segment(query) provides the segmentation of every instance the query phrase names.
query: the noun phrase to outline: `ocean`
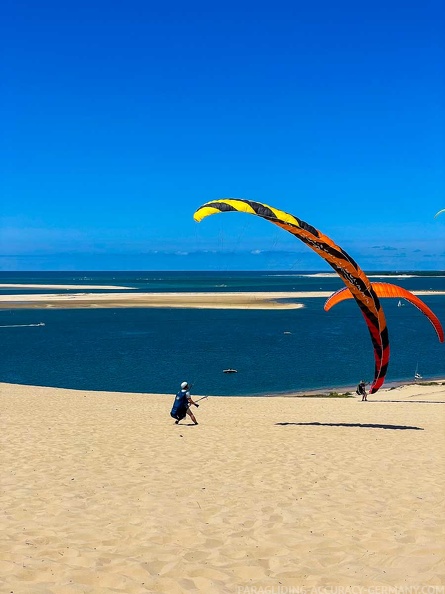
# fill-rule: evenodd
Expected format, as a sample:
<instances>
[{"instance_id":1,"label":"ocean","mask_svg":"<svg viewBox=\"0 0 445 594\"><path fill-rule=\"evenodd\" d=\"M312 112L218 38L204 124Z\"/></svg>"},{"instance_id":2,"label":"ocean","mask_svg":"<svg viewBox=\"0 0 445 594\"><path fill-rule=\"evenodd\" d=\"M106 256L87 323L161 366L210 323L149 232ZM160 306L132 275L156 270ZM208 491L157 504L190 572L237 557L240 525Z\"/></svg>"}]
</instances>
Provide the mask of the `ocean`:
<instances>
[{"instance_id":1,"label":"ocean","mask_svg":"<svg viewBox=\"0 0 445 594\"><path fill-rule=\"evenodd\" d=\"M328 312L323 311L324 298L298 298L305 308L290 310L235 310L123 308L115 309L18 309L0 310L0 382L91 390L148 393L175 393L183 380L193 383L193 394L239 396L277 394L308 390L333 390L356 385L361 378L372 382L374 370L374 356L367 326L354 300L342 302ZM308 291L335 291L345 286L336 274L328 272L223 272L0 272L0 284L111 285L130 287L139 292ZM440 344L432 326L424 315L407 301L401 308L395 299L382 299L389 332L391 356L385 385L395 382L412 381L417 368L424 381L445 377L445 344ZM375 272L368 274L371 281L390 282L409 290L428 290L445 291L445 272ZM0 287L0 294L59 293L82 292L82 289L10 288ZM445 325L445 295L430 295L421 297ZM224 374L226 368L236 369L238 373Z\"/></svg>"}]
</instances>

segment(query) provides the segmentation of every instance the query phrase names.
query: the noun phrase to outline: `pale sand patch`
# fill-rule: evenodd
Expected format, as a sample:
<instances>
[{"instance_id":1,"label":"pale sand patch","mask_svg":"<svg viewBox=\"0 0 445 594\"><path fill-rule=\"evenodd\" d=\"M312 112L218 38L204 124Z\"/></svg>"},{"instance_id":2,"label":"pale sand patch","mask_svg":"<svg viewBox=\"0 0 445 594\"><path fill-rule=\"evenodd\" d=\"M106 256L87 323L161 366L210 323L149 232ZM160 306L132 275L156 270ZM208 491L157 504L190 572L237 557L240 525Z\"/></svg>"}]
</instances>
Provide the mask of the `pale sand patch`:
<instances>
[{"instance_id":1,"label":"pale sand patch","mask_svg":"<svg viewBox=\"0 0 445 594\"><path fill-rule=\"evenodd\" d=\"M240 309L295 309L305 307L300 303L292 302L284 300L303 298L329 298L333 292L325 291L294 292L219 292L185 293L93 293L0 295L0 309L35 308L85 308L98 307L103 308L136 307L200 308L223 309L235 308ZM445 291L412 291L417 295L445 295Z\"/></svg>"},{"instance_id":2,"label":"pale sand patch","mask_svg":"<svg viewBox=\"0 0 445 594\"><path fill-rule=\"evenodd\" d=\"M214 397L203 400L197 414L199 426L175 425L169 414L173 396L95 392L0 384L2 467L0 531L0 591L17 594L123 593L127 594L200 592L212 594L236 593L249 586L276 588L355 586L413 586L444 584L444 448L445 385L412 386L380 391L365 403L352 399Z\"/></svg>"}]
</instances>

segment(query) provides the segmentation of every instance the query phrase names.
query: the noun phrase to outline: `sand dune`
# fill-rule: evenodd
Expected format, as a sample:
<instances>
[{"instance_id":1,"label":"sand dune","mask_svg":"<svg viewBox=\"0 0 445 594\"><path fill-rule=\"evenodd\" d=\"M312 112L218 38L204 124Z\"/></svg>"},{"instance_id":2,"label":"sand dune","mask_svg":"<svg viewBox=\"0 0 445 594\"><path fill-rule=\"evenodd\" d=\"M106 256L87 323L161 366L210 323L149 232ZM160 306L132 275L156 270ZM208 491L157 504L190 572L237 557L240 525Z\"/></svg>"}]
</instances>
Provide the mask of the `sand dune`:
<instances>
[{"instance_id":1,"label":"sand dune","mask_svg":"<svg viewBox=\"0 0 445 594\"><path fill-rule=\"evenodd\" d=\"M429 386L415 385L380 391L365 404L355 399L214 397L203 400L197 414L200 425L175 424L169 416L173 396L94 392L0 384L2 457L2 482L0 528L0 591L18 594L124 593L128 594L201 592L218 594L291 588L371 587L444 585L444 452L445 384Z\"/></svg>"}]
</instances>

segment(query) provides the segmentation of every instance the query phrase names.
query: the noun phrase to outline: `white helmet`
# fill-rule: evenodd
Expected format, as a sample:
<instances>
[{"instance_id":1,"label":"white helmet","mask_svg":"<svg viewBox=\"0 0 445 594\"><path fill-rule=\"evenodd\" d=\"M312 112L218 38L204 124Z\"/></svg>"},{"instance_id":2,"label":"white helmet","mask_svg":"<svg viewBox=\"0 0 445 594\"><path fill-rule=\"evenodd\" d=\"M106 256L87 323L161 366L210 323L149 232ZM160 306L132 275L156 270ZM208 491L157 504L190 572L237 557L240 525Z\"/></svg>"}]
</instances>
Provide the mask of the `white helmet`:
<instances>
[{"instance_id":1,"label":"white helmet","mask_svg":"<svg viewBox=\"0 0 445 594\"><path fill-rule=\"evenodd\" d=\"M188 387L188 383L185 381L181 383L181 388L183 389L187 389Z\"/></svg>"}]
</instances>

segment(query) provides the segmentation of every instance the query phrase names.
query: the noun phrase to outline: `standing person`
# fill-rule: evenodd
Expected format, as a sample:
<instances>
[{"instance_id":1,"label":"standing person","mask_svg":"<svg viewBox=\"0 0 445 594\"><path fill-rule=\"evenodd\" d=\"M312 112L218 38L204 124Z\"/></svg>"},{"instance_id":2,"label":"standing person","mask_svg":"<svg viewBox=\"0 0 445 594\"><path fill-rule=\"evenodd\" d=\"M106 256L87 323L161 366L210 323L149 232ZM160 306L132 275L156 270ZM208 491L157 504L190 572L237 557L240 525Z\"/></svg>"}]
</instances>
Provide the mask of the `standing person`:
<instances>
[{"instance_id":1,"label":"standing person","mask_svg":"<svg viewBox=\"0 0 445 594\"><path fill-rule=\"evenodd\" d=\"M364 380L361 380L358 385L356 391L357 394L362 396L362 397L361 401L367 401L367 395L366 388L366 384Z\"/></svg>"},{"instance_id":2,"label":"standing person","mask_svg":"<svg viewBox=\"0 0 445 594\"><path fill-rule=\"evenodd\" d=\"M177 393L171 412L171 416L176 419L175 422L177 424L188 415L196 426L198 423L195 417L190 409L191 405L198 407L200 406L192 400L190 393L190 385L185 381L181 383L181 390Z\"/></svg>"}]
</instances>

